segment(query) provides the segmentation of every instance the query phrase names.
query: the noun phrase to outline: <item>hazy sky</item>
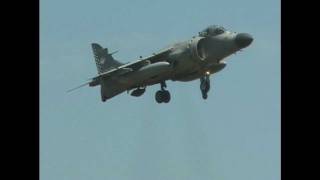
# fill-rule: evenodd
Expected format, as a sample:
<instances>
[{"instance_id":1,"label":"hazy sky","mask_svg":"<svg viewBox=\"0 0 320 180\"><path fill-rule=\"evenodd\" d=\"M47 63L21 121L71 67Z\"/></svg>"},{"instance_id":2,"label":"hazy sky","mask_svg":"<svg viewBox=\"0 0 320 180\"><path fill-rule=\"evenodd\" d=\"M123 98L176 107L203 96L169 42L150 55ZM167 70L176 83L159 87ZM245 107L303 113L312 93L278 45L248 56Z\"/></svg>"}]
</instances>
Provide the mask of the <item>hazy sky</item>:
<instances>
[{"instance_id":1,"label":"hazy sky","mask_svg":"<svg viewBox=\"0 0 320 180\"><path fill-rule=\"evenodd\" d=\"M114 1L100 0L40 0L40 180L183 180L280 180L280 0L261 1L251 0L195 0L191 1L163 0L159 1L141 0ZM135 60L140 56L147 56L171 43L188 39L210 24L217 24L236 32L247 32L253 35L254 41L250 47L228 58L226 69L211 77L212 86L207 100L202 99L198 80L186 83L168 81L167 85L171 93L171 101L167 104L156 104L154 94L161 87L157 85L147 88L146 93L140 98L133 97L124 93L104 103L100 99L100 89L86 87L67 94L67 90L84 82L97 73L90 44L96 41L111 51L120 50L114 57L123 62Z\"/></svg>"}]
</instances>

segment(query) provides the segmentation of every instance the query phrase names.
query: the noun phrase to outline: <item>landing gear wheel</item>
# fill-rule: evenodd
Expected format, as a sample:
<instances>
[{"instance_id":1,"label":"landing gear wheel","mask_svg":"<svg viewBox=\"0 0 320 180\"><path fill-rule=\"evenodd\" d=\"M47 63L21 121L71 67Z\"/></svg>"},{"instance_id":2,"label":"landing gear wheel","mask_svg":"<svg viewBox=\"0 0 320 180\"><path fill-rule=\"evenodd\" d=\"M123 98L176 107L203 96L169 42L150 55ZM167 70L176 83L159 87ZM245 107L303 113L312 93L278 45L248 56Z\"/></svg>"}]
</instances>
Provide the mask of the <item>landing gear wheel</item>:
<instances>
[{"instance_id":1,"label":"landing gear wheel","mask_svg":"<svg viewBox=\"0 0 320 180\"><path fill-rule=\"evenodd\" d=\"M208 92L210 89L210 82L203 82L202 84L201 82L200 89L202 91Z\"/></svg>"},{"instance_id":2,"label":"landing gear wheel","mask_svg":"<svg viewBox=\"0 0 320 180\"><path fill-rule=\"evenodd\" d=\"M202 87L203 86L202 88L201 86L201 90L203 99L207 99L208 95L207 94L210 88L210 84L209 83L207 84L208 83L203 83Z\"/></svg>"},{"instance_id":3,"label":"landing gear wheel","mask_svg":"<svg viewBox=\"0 0 320 180\"><path fill-rule=\"evenodd\" d=\"M201 81L200 86L201 91L206 91L207 93L210 89L210 80L208 76L204 77L199 80Z\"/></svg>"},{"instance_id":4,"label":"landing gear wheel","mask_svg":"<svg viewBox=\"0 0 320 180\"><path fill-rule=\"evenodd\" d=\"M158 90L160 91L157 91L155 95L155 99L157 103L162 103L163 102L162 99L162 91Z\"/></svg>"},{"instance_id":5,"label":"landing gear wheel","mask_svg":"<svg viewBox=\"0 0 320 180\"><path fill-rule=\"evenodd\" d=\"M160 84L161 86L161 90L157 91L155 95L155 99L157 103L163 103L161 102L167 103L169 102L171 98L170 93L167 89L166 91L165 89L167 86L165 82L166 81L162 81Z\"/></svg>"},{"instance_id":6,"label":"landing gear wheel","mask_svg":"<svg viewBox=\"0 0 320 180\"><path fill-rule=\"evenodd\" d=\"M161 90L157 91L155 95L155 99L157 103L163 103L161 102L168 103L170 101L171 97L169 91L165 90Z\"/></svg>"},{"instance_id":7,"label":"landing gear wheel","mask_svg":"<svg viewBox=\"0 0 320 180\"><path fill-rule=\"evenodd\" d=\"M164 103L168 103L170 101L171 97L169 91L165 90L162 92L163 101Z\"/></svg>"},{"instance_id":8,"label":"landing gear wheel","mask_svg":"<svg viewBox=\"0 0 320 180\"><path fill-rule=\"evenodd\" d=\"M203 99L207 99L208 95L207 94L210 89L210 81L209 76L205 76L205 77L200 78L200 88L202 95Z\"/></svg>"},{"instance_id":9,"label":"landing gear wheel","mask_svg":"<svg viewBox=\"0 0 320 180\"><path fill-rule=\"evenodd\" d=\"M207 93L202 93L202 95L203 99L207 99L208 96Z\"/></svg>"}]
</instances>

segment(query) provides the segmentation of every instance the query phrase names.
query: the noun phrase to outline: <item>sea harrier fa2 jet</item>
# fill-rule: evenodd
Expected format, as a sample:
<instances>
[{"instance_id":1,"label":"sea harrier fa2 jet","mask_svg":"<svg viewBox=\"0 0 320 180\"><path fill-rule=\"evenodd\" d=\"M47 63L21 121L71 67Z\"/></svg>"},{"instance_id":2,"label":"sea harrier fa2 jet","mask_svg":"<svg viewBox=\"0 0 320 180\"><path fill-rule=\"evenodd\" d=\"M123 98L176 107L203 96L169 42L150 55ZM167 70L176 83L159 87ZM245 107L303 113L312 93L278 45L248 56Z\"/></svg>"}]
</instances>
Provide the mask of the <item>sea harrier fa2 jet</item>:
<instances>
[{"instance_id":1,"label":"sea harrier fa2 jet","mask_svg":"<svg viewBox=\"0 0 320 180\"><path fill-rule=\"evenodd\" d=\"M145 58L140 57L137 61L125 64L116 60L111 56L116 52L109 53L107 48L102 47L96 43L91 44L98 72L98 76L94 77L88 82L76 88L87 85L92 87L100 85L101 89L101 99L103 102L125 91L136 97L143 95L147 87L156 84L160 84L161 89L155 93L155 99L157 103L168 103L170 100L170 94L167 89L166 81L168 80L185 82L200 79L200 88L203 99L207 99L207 94L210 88L210 75L216 73L225 68L226 64L223 60L228 56L250 45L254 39L249 33L237 33L229 31L220 26L213 25L206 28L197 35L186 41L173 44L166 48ZM68 91L76 89L75 88Z\"/></svg>"}]
</instances>

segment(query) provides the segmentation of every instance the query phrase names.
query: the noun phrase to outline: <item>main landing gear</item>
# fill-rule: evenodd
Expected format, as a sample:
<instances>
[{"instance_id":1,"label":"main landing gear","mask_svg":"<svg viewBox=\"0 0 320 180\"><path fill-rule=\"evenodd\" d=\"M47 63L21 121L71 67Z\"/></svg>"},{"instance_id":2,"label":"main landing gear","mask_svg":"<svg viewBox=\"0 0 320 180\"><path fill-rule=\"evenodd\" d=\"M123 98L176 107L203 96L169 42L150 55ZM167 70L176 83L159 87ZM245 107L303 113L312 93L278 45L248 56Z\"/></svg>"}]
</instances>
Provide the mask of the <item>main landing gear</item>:
<instances>
[{"instance_id":1,"label":"main landing gear","mask_svg":"<svg viewBox=\"0 0 320 180\"><path fill-rule=\"evenodd\" d=\"M157 91L155 95L155 99L157 103L163 103L161 102L167 103L169 102L171 97L170 98L170 94L168 90L165 90L166 86L167 87L165 82L164 81L160 83L161 85L161 90Z\"/></svg>"},{"instance_id":2,"label":"main landing gear","mask_svg":"<svg viewBox=\"0 0 320 180\"><path fill-rule=\"evenodd\" d=\"M209 73L208 74L207 72L205 76L200 78L200 88L202 95L203 99L207 99L208 95L207 94L210 89L210 84Z\"/></svg>"}]
</instances>

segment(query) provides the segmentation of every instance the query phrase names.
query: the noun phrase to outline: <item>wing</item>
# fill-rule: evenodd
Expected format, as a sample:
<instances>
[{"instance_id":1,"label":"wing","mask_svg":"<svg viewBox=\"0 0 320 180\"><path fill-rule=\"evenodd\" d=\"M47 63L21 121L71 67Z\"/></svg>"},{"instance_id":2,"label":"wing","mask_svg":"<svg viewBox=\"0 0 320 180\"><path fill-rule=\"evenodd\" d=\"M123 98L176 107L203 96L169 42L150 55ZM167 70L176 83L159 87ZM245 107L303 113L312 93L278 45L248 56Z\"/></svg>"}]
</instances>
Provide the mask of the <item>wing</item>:
<instances>
[{"instance_id":1,"label":"wing","mask_svg":"<svg viewBox=\"0 0 320 180\"><path fill-rule=\"evenodd\" d=\"M90 81L76 88L70 90L68 91L73 91L73 90L86 85L93 87L93 86L102 85L101 90L105 97L101 97L104 98L110 98L126 90L127 87L118 80L118 77L139 69L146 65L167 60L167 58L170 53L172 49L173 48L167 48L162 50L157 53L153 53L151 56L129 63L116 67L106 72L104 72L100 74L99 75L89 79Z\"/></svg>"},{"instance_id":2,"label":"wing","mask_svg":"<svg viewBox=\"0 0 320 180\"><path fill-rule=\"evenodd\" d=\"M152 55L143 59L139 60L129 63L125 64L106 72L102 73L95 77L91 78L92 79L91 83L89 83L90 86L94 86L99 85L100 80L103 79L110 77L115 77L123 75L133 71L135 71L146 65L155 63L157 62L166 61L167 58L172 49L171 48L167 48L162 50L157 53L155 53Z\"/></svg>"}]
</instances>

